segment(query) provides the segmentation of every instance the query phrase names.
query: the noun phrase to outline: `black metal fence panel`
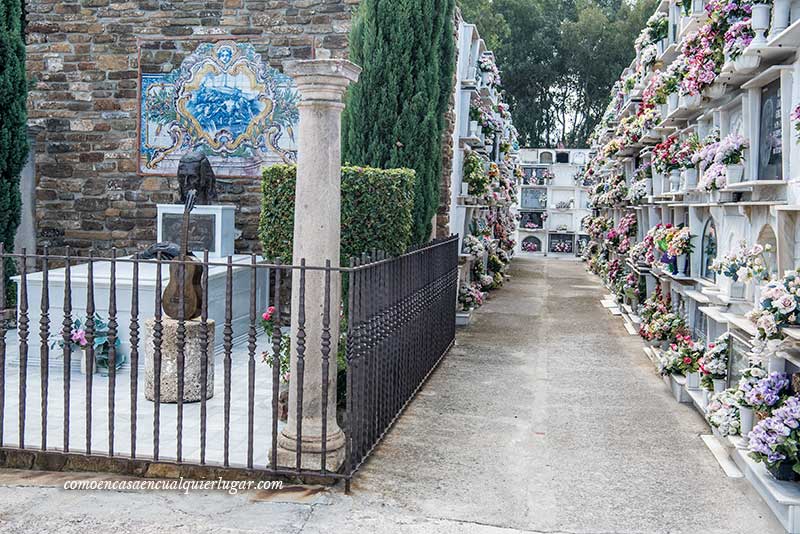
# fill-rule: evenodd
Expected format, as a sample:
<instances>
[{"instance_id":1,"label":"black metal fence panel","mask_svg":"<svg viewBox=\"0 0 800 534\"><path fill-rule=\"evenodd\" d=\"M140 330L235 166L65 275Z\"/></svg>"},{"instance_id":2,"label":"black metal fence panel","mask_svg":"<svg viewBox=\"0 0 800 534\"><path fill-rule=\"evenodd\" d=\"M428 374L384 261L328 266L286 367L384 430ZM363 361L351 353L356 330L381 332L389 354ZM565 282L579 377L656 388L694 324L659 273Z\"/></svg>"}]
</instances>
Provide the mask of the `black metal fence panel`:
<instances>
[{"instance_id":1,"label":"black metal fence panel","mask_svg":"<svg viewBox=\"0 0 800 534\"><path fill-rule=\"evenodd\" d=\"M458 239L451 236L392 258L377 253L353 260L349 267L285 265L251 256L210 260L207 252L189 261L112 256L107 258L73 256L68 249L62 254L10 254L0 249L0 259L18 264L16 328L6 320L0 321L0 449L38 451L262 471L273 475L329 477L349 481L446 353L454 341L457 288ZM328 467L329 393L334 384L322 379L319 392L303 381L309 364L321 365L321 376L328 377L339 361L332 332L344 298L343 351L346 361L345 407L341 411L345 441L344 466L334 471ZM321 461L318 469L303 468L304 395L321 397ZM288 465L278 465L279 438L287 427L281 416L294 409L296 456ZM199 316L186 318L187 269L199 268ZM179 313L173 319L164 314L163 294L171 272L177 275ZM323 309L319 346L309 346L306 334L307 309ZM308 276L324 277L324 302L305 302ZM287 294L292 288L299 293L296 331L290 331ZM291 377L284 374L289 347L295 360ZM293 382L295 404L288 406L286 379ZM0 276L0 303L10 291ZM330 294L340 281L346 289L344 296ZM320 362L309 358L311 348L321 355Z\"/></svg>"}]
</instances>

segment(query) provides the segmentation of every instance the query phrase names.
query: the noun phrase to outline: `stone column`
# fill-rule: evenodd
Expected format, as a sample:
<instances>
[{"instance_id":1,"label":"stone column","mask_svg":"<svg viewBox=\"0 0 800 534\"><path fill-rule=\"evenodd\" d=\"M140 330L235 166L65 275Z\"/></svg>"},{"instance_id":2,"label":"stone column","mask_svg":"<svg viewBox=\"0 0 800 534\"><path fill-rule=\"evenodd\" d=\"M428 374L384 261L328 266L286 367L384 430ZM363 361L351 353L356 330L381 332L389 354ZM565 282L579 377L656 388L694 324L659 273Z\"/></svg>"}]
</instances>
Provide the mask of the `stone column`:
<instances>
[{"instance_id":1,"label":"stone column","mask_svg":"<svg viewBox=\"0 0 800 534\"><path fill-rule=\"evenodd\" d=\"M344 92L350 83L357 81L361 68L348 61L327 59L290 62L285 67L285 72L295 80L301 97L299 105L298 160L294 221L293 262L296 266L304 259L308 266L324 266L327 259L334 268L340 264L341 126ZM305 294L305 338L302 413L302 469L319 470L321 466L322 426L322 385L325 380L328 384L326 459L327 470L338 470L346 456L344 435L336 421L336 360L339 332L339 301L341 282L339 275L332 274L331 279L329 372L327 377L322 376L322 341L325 279L323 271L306 272ZM287 424L278 438L278 465L296 467L298 409L297 336L299 322L300 272L293 273L291 321L293 338L292 344L291 373Z\"/></svg>"}]
</instances>

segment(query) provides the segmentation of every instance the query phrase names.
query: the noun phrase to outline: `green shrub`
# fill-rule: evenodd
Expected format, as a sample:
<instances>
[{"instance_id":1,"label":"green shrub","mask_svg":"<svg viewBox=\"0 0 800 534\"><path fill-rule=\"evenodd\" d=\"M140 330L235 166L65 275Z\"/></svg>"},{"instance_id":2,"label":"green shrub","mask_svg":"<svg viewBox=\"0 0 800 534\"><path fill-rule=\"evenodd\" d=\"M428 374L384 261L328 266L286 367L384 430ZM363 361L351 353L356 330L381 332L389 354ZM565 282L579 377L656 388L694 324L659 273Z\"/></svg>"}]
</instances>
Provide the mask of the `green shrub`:
<instances>
[{"instance_id":1,"label":"green shrub","mask_svg":"<svg viewBox=\"0 0 800 534\"><path fill-rule=\"evenodd\" d=\"M349 258L374 250L383 251L390 255L401 255L412 243L414 190L416 178L415 171L408 169L396 169L384 170L367 167L342 167L341 242L341 260L343 265L349 264ZM259 230L264 256L270 259L279 259L285 263L292 263L292 250L296 171L296 166L279 164L264 170L262 184L262 207Z\"/></svg>"},{"instance_id":2,"label":"green shrub","mask_svg":"<svg viewBox=\"0 0 800 534\"><path fill-rule=\"evenodd\" d=\"M20 222L21 200L19 186L19 174L23 167L28 154L26 104L27 94L27 83L25 69L25 48L22 25L22 2L18 0L0 0L0 240L5 246L6 252L13 252L15 234ZM15 305L15 285L10 284L10 276L16 273L13 260L7 258L3 267L6 285L6 303L0 303L0 308Z\"/></svg>"}]
</instances>

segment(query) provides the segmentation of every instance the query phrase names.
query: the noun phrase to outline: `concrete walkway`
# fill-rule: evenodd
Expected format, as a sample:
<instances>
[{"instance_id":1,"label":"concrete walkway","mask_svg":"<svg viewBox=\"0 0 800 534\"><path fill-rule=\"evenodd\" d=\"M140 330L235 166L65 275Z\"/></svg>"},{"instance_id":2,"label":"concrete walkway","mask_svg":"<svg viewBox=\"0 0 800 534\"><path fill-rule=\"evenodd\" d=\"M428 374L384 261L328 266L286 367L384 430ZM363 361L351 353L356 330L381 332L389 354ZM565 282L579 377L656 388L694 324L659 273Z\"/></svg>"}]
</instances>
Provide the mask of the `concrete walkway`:
<instances>
[{"instance_id":1,"label":"concrete walkway","mask_svg":"<svg viewBox=\"0 0 800 534\"><path fill-rule=\"evenodd\" d=\"M58 489L65 475L35 475L24 472L0 472L0 532L83 533L90 531L166 533L237 532L326 532L495 533L520 532L575 533L780 533L782 528L746 481L726 478L699 436L709 430L699 415L690 408L676 403L642 352L640 339L630 336L599 304L604 291L579 262L538 259L515 259L512 281L481 309L468 329L460 331L456 346L354 481L352 496L344 496L340 488L315 492L225 494L81 493Z\"/></svg>"}]
</instances>

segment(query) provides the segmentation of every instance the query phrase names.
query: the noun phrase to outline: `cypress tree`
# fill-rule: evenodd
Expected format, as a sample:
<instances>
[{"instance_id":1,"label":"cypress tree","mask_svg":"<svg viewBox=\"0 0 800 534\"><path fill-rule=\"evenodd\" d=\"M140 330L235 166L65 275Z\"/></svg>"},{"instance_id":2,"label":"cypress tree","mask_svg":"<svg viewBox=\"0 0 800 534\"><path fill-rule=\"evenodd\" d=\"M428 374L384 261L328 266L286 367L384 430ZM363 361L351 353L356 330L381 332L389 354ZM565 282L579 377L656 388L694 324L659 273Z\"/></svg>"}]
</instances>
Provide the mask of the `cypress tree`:
<instances>
[{"instance_id":1,"label":"cypress tree","mask_svg":"<svg viewBox=\"0 0 800 534\"><path fill-rule=\"evenodd\" d=\"M19 174L26 160L28 151L27 136L27 117L26 110L27 88L25 68L25 47L22 29L22 0L0 0L0 240L4 243L6 251L12 252L16 230L20 222L21 200L19 186ZM14 302L14 290L8 283L8 278L15 273L13 263L10 259L3 265L9 305Z\"/></svg>"},{"instance_id":2,"label":"cypress tree","mask_svg":"<svg viewBox=\"0 0 800 534\"><path fill-rule=\"evenodd\" d=\"M417 172L414 200L414 242L422 243L428 240L432 229L432 219L437 210L442 167L442 143L446 114L450 101L455 60L453 19L456 0L362 0L350 35L350 59L363 68L360 81L350 89L343 119L343 156L346 163L384 168L409 167Z\"/></svg>"}]
</instances>

